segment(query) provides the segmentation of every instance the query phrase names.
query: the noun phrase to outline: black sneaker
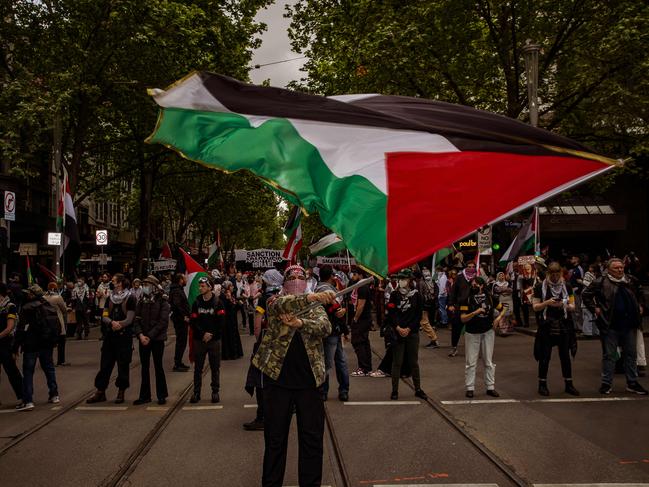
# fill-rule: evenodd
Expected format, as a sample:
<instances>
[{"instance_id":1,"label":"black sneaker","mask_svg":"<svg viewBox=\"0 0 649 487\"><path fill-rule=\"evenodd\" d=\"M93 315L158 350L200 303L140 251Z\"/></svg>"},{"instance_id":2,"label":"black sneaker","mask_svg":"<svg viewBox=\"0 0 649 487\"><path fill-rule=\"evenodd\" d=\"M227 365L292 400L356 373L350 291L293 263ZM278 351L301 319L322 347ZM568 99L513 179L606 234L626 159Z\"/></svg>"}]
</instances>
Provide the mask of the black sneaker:
<instances>
[{"instance_id":1,"label":"black sneaker","mask_svg":"<svg viewBox=\"0 0 649 487\"><path fill-rule=\"evenodd\" d=\"M262 420L256 419L248 423L244 423L243 426L244 430L251 431L263 431L264 429L264 424Z\"/></svg>"},{"instance_id":2,"label":"black sneaker","mask_svg":"<svg viewBox=\"0 0 649 487\"><path fill-rule=\"evenodd\" d=\"M213 392L211 398L211 402L214 403L219 403L220 401L219 393L217 392Z\"/></svg>"},{"instance_id":3,"label":"black sneaker","mask_svg":"<svg viewBox=\"0 0 649 487\"><path fill-rule=\"evenodd\" d=\"M424 347L424 348L428 348L433 349L439 348L437 341L431 341L431 342Z\"/></svg>"},{"instance_id":4,"label":"black sneaker","mask_svg":"<svg viewBox=\"0 0 649 487\"><path fill-rule=\"evenodd\" d=\"M580 396L580 395L579 391L575 388L572 382L566 382L565 387L565 392L568 394L575 396Z\"/></svg>"},{"instance_id":5,"label":"black sneaker","mask_svg":"<svg viewBox=\"0 0 649 487\"><path fill-rule=\"evenodd\" d=\"M133 400L133 405L137 406L140 405L146 404L151 402L151 398L139 398L134 401Z\"/></svg>"},{"instance_id":6,"label":"black sneaker","mask_svg":"<svg viewBox=\"0 0 649 487\"><path fill-rule=\"evenodd\" d=\"M196 394L193 394L190 400L190 403L194 404L199 402L201 398L200 399L200 395L195 393Z\"/></svg>"},{"instance_id":7,"label":"black sneaker","mask_svg":"<svg viewBox=\"0 0 649 487\"><path fill-rule=\"evenodd\" d=\"M453 347L452 351L448 354L448 357L454 357L456 356L458 352L457 347Z\"/></svg>"},{"instance_id":8,"label":"black sneaker","mask_svg":"<svg viewBox=\"0 0 649 487\"><path fill-rule=\"evenodd\" d=\"M500 397L500 394L494 389L490 389L492 390L487 390L486 393L488 396L495 397L495 398Z\"/></svg>"},{"instance_id":9,"label":"black sneaker","mask_svg":"<svg viewBox=\"0 0 649 487\"><path fill-rule=\"evenodd\" d=\"M541 381L539 382L538 391L539 395L544 396L549 396L550 392L545 381Z\"/></svg>"},{"instance_id":10,"label":"black sneaker","mask_svg":"<svg viewBox=\"0 0 649 487\"><path fill-rule=\"evenodd\" d=\"M603 383L599 389L599 393L602 394L607 395L611 393L612 391L612 389L611 385Z\"/></svg>"},{"instance_id":11,"label":"black sneaker","mask_svg":"<svg viewBox=\"0 0 649 487\"><path fill-rule=\"evenodd\" d=\"M417 389L416 391L415 389L415 396L420 398L424 400L427 400L428 398L427 394L421 389Z\"/></svg>"},{"instance_id":12,"label":"black sneaker","mask_svg":"<svg viewBox=\"0 0 649 487\"><path fill-rule=\"evenodd\" d=\"M649 392L637 382L630 382L632 383L627 383L626 390L627 392L631 392L640 395L648 395L649 393Z\"/></svg>"},{"instance_id":13,"label":"black sneaker","mask_svg":"<svg viewBox=\"0 0 649 487\"><path fill-rule=\"evenodd\" d=\"M343 392L345 391L341 392L340 392L338 396L339 401L343 402L347 402L349 399L348 392Z\"/></svg>"},{"instance_id":14,"label":"black sneaker","mask_svg":"<svg viewBox=\"0 0 649 487\"><path fill-rule=\"evenodd\" d=\"M173 372L188 372L189 370L189 368L188 367L184 367L180 365L177 365L172 368Z\"/></svg>"},{"instance_id":15,"label":"black sneaker","mask_svg":"<svg viewBox=\"0 0 649 487\"><path fill-rule=\"evenodd\" d=\"M393 400L398 400L398 392L394 391L391 394L390 399Z\"/></svg>"},{"instance_id":16,"label":"black sneaker","mask_svg":"<svg viewBox=\"0 0 649 487\"><path fill-rule=\"evenodd\" d=\"M465 394L466 397L469 398L473 398L474 396L474 391L472 390L467 390Z\"/></svg>"},{"instance_id":17,"label":"black sneaker","mask_svg":"<svg viewBox=\"0 0 649 487\"><path fill-rule=\"evenodd\" d=\"M159 400L158 398L157 404L160 405L165 405L167 403L166 398L160 398Z\"/></svg>"}]
</instances>

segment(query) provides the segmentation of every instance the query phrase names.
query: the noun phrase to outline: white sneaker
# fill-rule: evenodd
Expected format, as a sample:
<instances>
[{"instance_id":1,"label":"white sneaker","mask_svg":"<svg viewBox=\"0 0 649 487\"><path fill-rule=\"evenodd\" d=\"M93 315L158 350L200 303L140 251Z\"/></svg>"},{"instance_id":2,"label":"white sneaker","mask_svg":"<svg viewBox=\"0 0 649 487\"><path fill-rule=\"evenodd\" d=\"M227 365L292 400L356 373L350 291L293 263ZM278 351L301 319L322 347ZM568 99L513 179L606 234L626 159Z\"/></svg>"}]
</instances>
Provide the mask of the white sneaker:
<instances>
[{"instance_id":1,"label":"white sneaker","mask_svg":"<svg viewBox=\"0 0 649 487\"><path fill-rule=\"evenodd\" d=\"M60 397L57 395L49 398L48 402L54 404L59 404L60 402Z\"/></svg>"},{"instance_id":2,"label":"white sneaker","mask_svg":"<svg viewBox=\"0 0 649 487\"><path fill-rule=\"evenodd\" d=\"M17 406L16 405L16 410L21 411L30 411L34 409L34 405L31 401L30 403L22 403Z\"/></svg>"},{"instance_id":3,"label":"white sneaker","mask_svg":"<svg viewBox=\"0 0 649 487\"><path fill-rule=\"evenodd\" d=\"M388 377L388 374L384 373L382 370L378 369L375 371L371 372L368 374L370 377L377 378L383 378Z\"/></svg>"},{"instance_id":4,"label":"white sneaker","mask_svg":"<svg viewBox=\"0 0 649 487\"><path fill-rule=\"evenodd\" d=\"M357 370L352 372L350 375L353 377L364 377L368 375L366 372L361 369L357 369Z\"/></svg>"}]
</instances>

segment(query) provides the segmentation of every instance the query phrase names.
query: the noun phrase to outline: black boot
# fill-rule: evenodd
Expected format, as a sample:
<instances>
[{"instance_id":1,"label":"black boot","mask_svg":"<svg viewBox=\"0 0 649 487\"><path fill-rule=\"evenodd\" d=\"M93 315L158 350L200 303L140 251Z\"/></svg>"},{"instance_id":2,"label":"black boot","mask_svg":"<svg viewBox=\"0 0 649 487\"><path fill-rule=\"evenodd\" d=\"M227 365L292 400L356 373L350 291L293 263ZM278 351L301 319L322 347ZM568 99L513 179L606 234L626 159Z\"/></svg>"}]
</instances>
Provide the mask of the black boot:
<instances>
[{"instance_id":1,"label":"black boot","mask_svg":"<svg viewBox=\"0 0 649 487\"><path fill-rule=\"evenodd\" d=\"M539 394L543 396L549 396L550 392L547 386L547 381L545 380L539 380L538 391Z\"/></svg>"},{"instance_id":2,"label":"black boot","mask_svg":"<svg viewBox=\"0 0 649 487\"><path fill-rule=\"evenodd\" d=\"M569 394L574 396L578 396L580 395L579 391L575 388L571 379L566 379L565 382L565 392Z\"/></svg>"},{"instance_id":3,"label":"black boot","mask_svg":"<svg viewBox=\"0 0 649 487\"><path fill-rule=\"evenodd\" d=\"M124 389L120 389L118 392L115 402L115 404L120 404L124 403L125 399L125 391Z\"/></svg>"},{"instance_id":4,"label":"black boot","mask_svg":"<svg viewBox=\"0 0 649 487\"><path fill-rule=\"evenodd\" d=\"M106 401L106 396L104 391L97 390L92 397L87 400L86 403L88 404L92 404Z\"/></svg>"}]
</instances>

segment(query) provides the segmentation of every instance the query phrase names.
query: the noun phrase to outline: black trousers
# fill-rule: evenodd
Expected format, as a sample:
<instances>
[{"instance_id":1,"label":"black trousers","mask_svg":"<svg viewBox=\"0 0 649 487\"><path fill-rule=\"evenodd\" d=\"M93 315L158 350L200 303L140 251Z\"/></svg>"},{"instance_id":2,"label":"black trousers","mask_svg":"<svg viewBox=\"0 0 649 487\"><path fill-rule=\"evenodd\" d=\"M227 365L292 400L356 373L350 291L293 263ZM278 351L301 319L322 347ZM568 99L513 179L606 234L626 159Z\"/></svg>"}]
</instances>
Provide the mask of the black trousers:
<instances>
[{"instance_id":1,"label":"black trousers","mask_svg":"<svg viewBox=\"0 0 649 487\"><path fill-rule=\"evenodd\" d=\"M461 321L460 316L462 312L457 308L451 319L452 332L451 343L452 347L457 347L459 343L464 325Z\"/></svg>"},{"instance_id":2,"label":"black trousers","mask_svg":"<svg viewBox=\"0 0 649 487\"><path fill-rule=\"evenodd\" d=\"M109 385L110 377L115 366L117 363L118 374L115 384L118 389L122 390L126 389L130 386L129 375L130 364L132 360L133 346L133 341L131 336L127 335L115 335L109 332L102 342L100 365L100 369L95 379L95 387L101 391L105 391Z\"/></svg>"},{"instance_id":3,"label":"black trousers","mask_svg":"<svg viewBox=\"0 0 649 487\"><path fill-rule=\"evenodd\" d=\"M212 393L218 393L220 386L220 370L221 348L221 340L212 340L206 343L201 340L193 339L194 359L194 393L200 396L202 387L202 376L206 355L208 357L211 373L211 385Z\"/></svg>"},{"instance_id":4,"label":"black trousers","mask_svg":"<svg viewBox=\"0 0 649 487\"><path fill-rule=\"evenodd\" d=\"M564 379L572 379L570 349L570 337L566 332L559 335L550 335L550 345L546 348L544 356L539 361L538 369L539 379L547 380L547 376L553 348L557 346L559 352L559 356L561 364L562 374Z\"/></svg>"},{"instance_id":5,"label":"black trousers","mask_svg":"<svg viewBox=\"0 0 649 487\"><path fill-rule=\"evenodd\" d=\"M163 364L163 357L165 345L164 341L151 341L147 346L143 346L141 342L139 344L139 353L141 365L141 384L139 398L144 399L151 399L150 365L151 354L153 356L156 384L156 395L158 399L165 399L168 395L166 379Z\"/></svg>"},{"instance_id":6,"label":"black trousers","mask_svg":"<svg viewBox=\"0 0 649 487\"><path fill-rule=\"evenodd\" d=\"M358 368L368 372L372 371L372 354L370 345L369 334L372 324L371 319L359 319L357 323L351 323L351 342L357 357L358 363Z\"/></svg>"},{"instance_id":7,"label":"black trousers","mask_svg":"<svg viewBox=\"0 0 649 487\"><path fill-rule=\"evenodd\" d=\"M257 405L256 418L257 421L263 422L265 417L264 412L264 399L263 388L259 387L255 387L255 393Z\"/></svg>"},{"instance_id":8,"label":"black trousers","mask_svg":"<svg viewBox=\"0 0 649 487\"><path fill-rule=\"evenodd\" d=\"M88 320L87 311L85 307L82 309L77 309L75 312L77 323L76 332L76 336L79 337L83 336L87 338L89 331L89 324Z\"/></svg>"},{"instance_id":9,"label":"black trousers","mask_svg":"<svg viewBox=\"0 0 649 487\"><path fill-rule=\"evenodd\" d=\"M318 388L293 390L267 384L264 388L264 432L265 448L263 466L262 487L282 487L285 472L289 432L293 409L295 407L297 419L299 452L298 457L298 478L300 487L320 487L322 477L324 421L324 405Z\"/></svg>"},{"instance_id":10,"label":"black trousers","mask_svg":"<svg viewBox=\"0 0 649 487\"><path fill-rule=\"evenodd\" d=\"M242 328L246 329L247 325L247 312L245 304L237 302L235 306L235 320L239 313L241 313L242 319Z\"/></svg>"},{"instance_id":11,"label":"black trousers","mask_svg":"<svg viewBox=\"0 0 649 487\"><path fill-rule=\"evenodd\" d=\"M0 345L0 365L4 370L7 375L11 386L18 400L21 400L23 395L23 381L22 376L17 366L10 348L9 346L4 346Z\"/></svg>"},{"instance_id":12,"label":"black trousers","mask_svg":"<svg viewBox=\"0 0 649 487\"><path fill-rule=\"evenodd\" d=\"M187 348L188 336L188 325L184 321L176 322L174 320L174 327L176 335L175 351L174 356L174 365L181 365L185 350Z\"/></svg>"},{"instance_id":13,"label":"black trousers","mask_svg":"<svg viewBox=\"0 0 649 487\"><path fill-rule=\"evenodd\" d=\"M66 335L64 334L59 336L57 344L57 365L60 365L66 362L65 358L66 340Z\"/></svg>"}]
</instances>

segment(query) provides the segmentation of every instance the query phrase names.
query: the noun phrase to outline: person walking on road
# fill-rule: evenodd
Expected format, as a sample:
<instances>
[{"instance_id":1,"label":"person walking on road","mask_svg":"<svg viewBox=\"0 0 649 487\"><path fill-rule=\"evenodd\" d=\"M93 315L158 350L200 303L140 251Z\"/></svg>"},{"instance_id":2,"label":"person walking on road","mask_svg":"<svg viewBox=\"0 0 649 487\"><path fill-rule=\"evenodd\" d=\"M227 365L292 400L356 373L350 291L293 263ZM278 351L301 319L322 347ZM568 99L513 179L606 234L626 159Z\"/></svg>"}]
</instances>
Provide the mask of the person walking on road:
<instances>
[{"instance_id":1,"label":"person walking on road","mask_svg":"<svg viewBox=\"0 0 649 487\"><path fill-rule=\"evenodd\" d=\"M332 304L336 294L332 291L306 294L306 274L302 266L294 265L286 269L282 294L268 305L268 329L253 359L253 363L264 375L264 432L265 448L263 464L262 487L282 487L284 479L289 433L294 408L297 417L299 452L298 475L300 487L315 487L321 485L322 475L324 423L324 404L318 388L324 383L326 372L323 347L323 339L331 333L331 324L323 307L318 306L299 318L293 314L313 303Z\"/></svg>"},{"instance_id":2,"label":"person walking on road","mask_svg":"<svg viewBox=\"0 0 649 487\"><path fill-rule=\"evenodd\" d=\"M45 295L45 299L56 309L61 328L57 343L57 366L64 366L71 365L65 361L66 341L66 327L67 307L65 301L58 291L58 285L54 282L50 282L48 285L48 291Z\"/></svg>"},{"instance_id":3,"label":"person walking on road","mask_svg":"<svg viewBox=\"0 0 649 487\"><path fill-rule=\"evenodd\" d=\"M369 285L365 285L353 291L350 298L353 305L352 311L351 332L351 342L357 357L358 365L357 369L351 373L351 377L363 377L368 375L372 370L372 355L369 337L369 333L372 327L371 308L371 293ZM352 273L351 282L354 283L365 277L363 272L356 268Z\"/></svg>"},{"instance_id":4,"label":"person walking on road","mask_svg":"<svg viewBox=\"0 0 649 487\"><path fill-rule=\"evenodd\" d=\"M0 283L0 365L2 369L6 373L17 400L22 403L23 391L23 379L17 366L15 356L13 352L14 333L17 319L17 309L15 304L10 300L8 288L5 283Z\"/></svg>"},{"instance_id":5,"label":"person walking on road","mask_svg":"<svg viewBox=\"0 0 649 487\"><path fill-rule=\"evenodd\" d=\"M26 301L22 307L16 337L16 346L23 351L23 380L22 403L15 408L20 411L28 411L34 409L33 396L33 377L37 359L45 375L49 392L49 402L57 405L60 401L53 357L53 349L60 333L60 324L55 310L44 298L44 294L40 286L34 284L24 292Z\"/></svg>"},{"instance_id":6,"label":"person walking on road","mask_svg":"<svg viewBox=\"0 0 649 487\"><path fill-rule=\"evenodd\" d=\"M153 356L156 384L156 394L159 405L165 405L168 392L163 363L163 357L169 322L170 305L164 297L158 279L150 275L142 281L142 296L138 302L136 309L136 315L134 323L134 332L139 341L139 353L141 365L141 385L138 399L134 401L134 405L139 405L151 402L150 365L151 356Z\"/></svg>"},{"instance_id":7,"label":"person walking on road","mask_svg":"<svg viewBox=\"0 0 649 487\"><path fill-rule=\"evenodd\" d=\"M76 336L77 340L87 339L89 334L88 308L89 294L89 288L82 277L79 277L72 291L72 301L74 305L74 309L76 318Z\"/></svg>"},{"instance_id":8,"label":"person walking on road","mask_svg":"<svg viewBox=\"0 0 649 487\"><path fill-rule=\"evenodd\" d=\"M579 393L573 384L571 361L571 355L576 353L577 343L575 329L570 316L575 306L575 299L572 287L563 280L561 267L558 262L553 262L548 267L546 278L535 286L533 301L533 309L540 318L534 346L534 355L538 362L538 393L543 396L548 396L547 375L553 347L557 345L565 387L565 392L578 397Z\"/></svg>"},{"instance_id":9,"label":"person walking on road","mask_svg":"<svg viewBox=\"0 0 649 487\"><path fill-rule=\"evenodd\" d=\"M642 294L638 280L633 276L625 275L623 260L616 258L611 258L607 266L607 274L593 281L584 291L582 297L584 302L590 311L596 316L597 326L600 331L603 351L602 372L602 382L599 392L604 395L612 392L613 377L618 346L622 348L622 355L627 384L626 391L642 395L648 395L647 390L638 382L637 359L637 342L643 314Z\"/></svg>"},{"instance_id":10,"label":"person walking on road","mask_svg":"<svg viewBox=\"0 0 649 487\"><path fill-rule=\"evenodd\" d=\"M188 342L188 330L191 313L186 295L184 289L186 282L185 275L178 273L174 275L169 291L169 300L171 316L176 336L173 372L186 372L190 370L189 366L183 363L183 358Z\"/></svg>"},{"instance_id":11,"label":"person walking on road","mask_svg":"<svg viewBox=\"0 0 649 487\"><path fill-rule=\"evenodd\" d=\"M341 296L333 303L325 308L327 313L328 318L332 326L332 333L323 340L325 356L326 376L322 392L323 400L327 400L330 382L329 371L333 369L338 383L338 396L339 400L344 402L348 400L349 396L349 374L346 360L346 356L343 347L343 338L347 343L349 340L349 330L346 323L346 308L342 306L343 300ZM330 266L325 266L320 269L320 283L315 287L315 292L331 291L336 292L336 279Z\"/></svg>"},{"instance_id":12,"label":"person walking on road","mask_svg":"<svg viewBox=\"0 0 649 487\"><path fill-rule=\"evenodd\" d=\"M103 341L101 350L100 369L95 379L96 393L85 402L89 404L107 401L105 392L109 384L113 369L117 363L118 374L115 382L118 392L115 404L124 403L126 390L130 385L129 375L133 349L133 322L135 317L136 307L135 297L130 294L128 287L128 281L122 273L116 273L112 279L114 287L106 303L102 316Z\"/></svg>"},{"instance_id":13,"label":"person walking on road","mask_svg":"<svg viewBox=\"0 0 649 487\"><path fill-rule=\"evenodd\" d=\"M458 274L454 281L448 297L448 310L453 313L452 328L452 339L451 343L452 347L449 357L456 357L457 351L460 339L464 326L460 316L468 310L468 301L471 294L471 280L478 275L475 262L470 261L462 272Z\"/></svg>"},{"instance_id":14,"label":"person walking on road","mask_svg":"<svg viewBox=\"0 0 649 487\"><path fill-rule=\"evenodd\" d=\"M193 394L190 400L191 403L197 403L201 400L202 378L206 355L208 357L211 373L211 403L218 403L220 399L219 393L220 385L221 334L225 323L225 310L221 301L213 292L211 283L207 277L201 277L199 281L199 295L193 303L190 319L190 325L192 329L194 360L194 377Z\"/></svg>"},{"instance_id":15,"label":"person walking on road","mask_svg":"<svg viewBox=\"0 0 649 487\"><path fill-rule=\"evenodd\" d=\"M420 371L418 362L419 332L424 305L422 295L416 287L412 270L404 269L397 274L398 288L392 292L388 305L388 324L395 330L396 342L392 345L393 355L391 376L392 387L391 400L397 400L402 365L405 359L408 365L415 388L415 396L427 399L425 392L421 389L420 378Z\"/></svg>"},{"instance_id":16,"label":"person walking on road","mask_svg":"<svg viewBox=\"0 0 649 487\"><path fill-rule=\"evenodd\" d=\"M460 320L465 326L465 380L466 398L474 398L476 368L479 355L482 355L483 364L485 373L485 383L488 395L492 397L500 397L495 388L495 365L492 361L495 336L494 326L497 326L500 316L494 320L494 314L498 306L494 298L487 290L484 278L476 276L469 281L470 293L466 303L468 309L460 313Z\"/></svg>"}]
</instances>

